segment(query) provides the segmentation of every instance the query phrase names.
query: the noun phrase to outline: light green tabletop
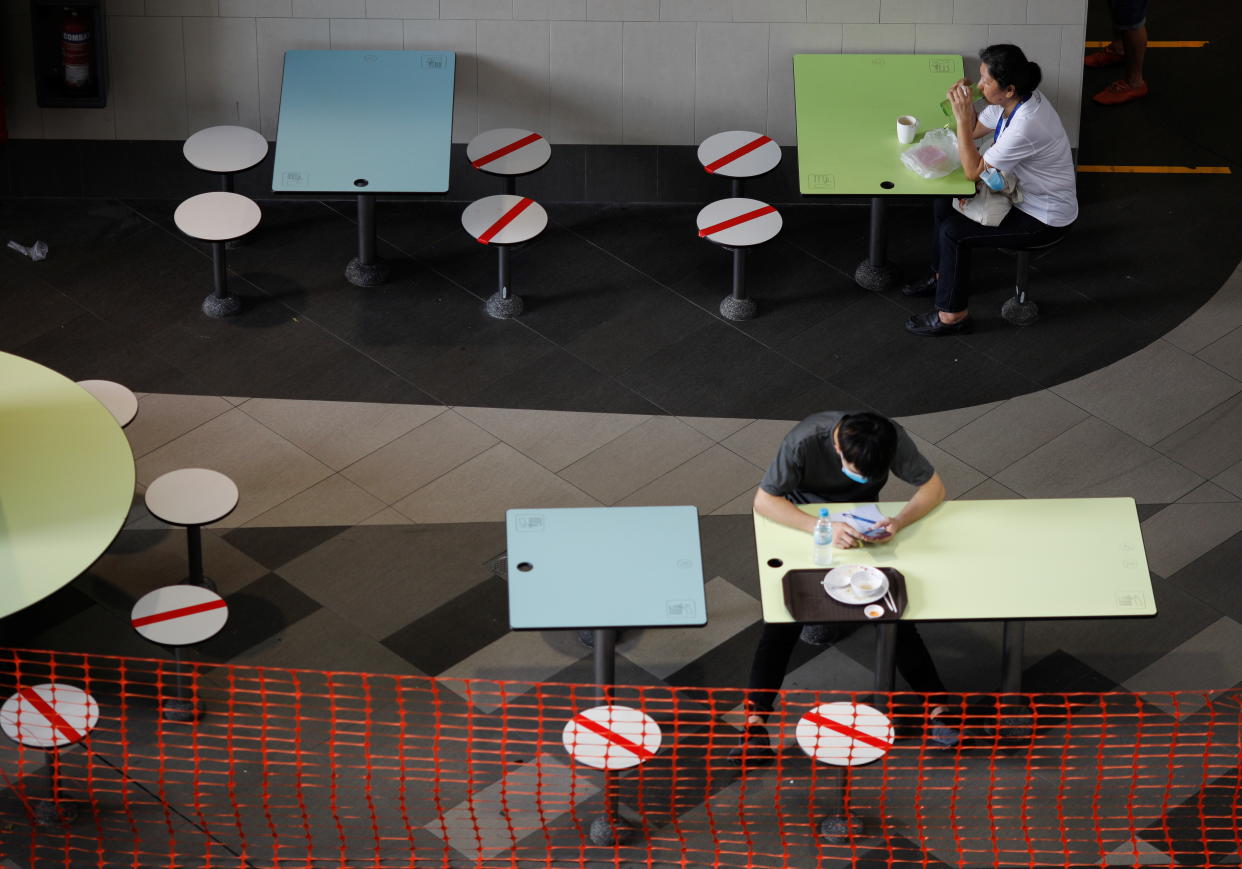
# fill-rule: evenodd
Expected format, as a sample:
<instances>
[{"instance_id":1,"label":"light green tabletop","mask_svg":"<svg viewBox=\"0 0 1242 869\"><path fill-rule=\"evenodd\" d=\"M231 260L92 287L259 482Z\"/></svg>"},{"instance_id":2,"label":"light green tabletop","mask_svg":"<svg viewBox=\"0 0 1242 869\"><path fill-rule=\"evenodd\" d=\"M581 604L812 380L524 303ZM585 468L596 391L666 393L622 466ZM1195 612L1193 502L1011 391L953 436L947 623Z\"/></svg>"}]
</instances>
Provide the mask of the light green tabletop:
<instances>
[{"instance_id":1,"label":"light green tabletop","mask_svg":"<svg viewBox=\"0 0 1242 869\"><path fill-rule=\"evenodd\" d=\"M939 106L951 84L963 77L962 57L954 55L795 54L794 75L800 193L811 194L884 196L889 195L974 195L974 182L966 179L960 168L941 179L925 180L901 164L900 153L907 147L896 140L896 117L911 114L921 121L916 144L924 133L950 122Z\"/></svg>"},{"instance_id":2,"label":"light green tabletop","mask_svg":"<svg viewBox=\"0 0 1242 869\"><path fill-rule=\"evenodd\" d=\"M903 618L921 620L1020 619L1154 615L1156 609L1134 500L1130 498L946 501L921 520L898 533L890 543L866 545L860 549L834 550L835 564L862 564L898 568L907 578L909 604ZM781 578L789 569L812 568L810 535L754 515L754 523L765 622L789 622L793 620L784 605ZM903 503L880 503L881 513L895 516ZM815 516L820 504L799 507ZM851 505L831 504L832 511L846 510ZM771 559L780 559L781 566L770 566Z\"/></svg>"},{"instance_id":3,"label":"light green tabletop","mask_svg":"<svg viewBox=\"0 0 1242 869\"><path fill-rule=\"evenodd\" d=\"M117 535L128 513L134 489L134 462L128 442L110 412L82 388L56 372L25 359L0 352L0 616L6 616L37 601L62 587L90 566Z\"/></svg>"}]
</instances>

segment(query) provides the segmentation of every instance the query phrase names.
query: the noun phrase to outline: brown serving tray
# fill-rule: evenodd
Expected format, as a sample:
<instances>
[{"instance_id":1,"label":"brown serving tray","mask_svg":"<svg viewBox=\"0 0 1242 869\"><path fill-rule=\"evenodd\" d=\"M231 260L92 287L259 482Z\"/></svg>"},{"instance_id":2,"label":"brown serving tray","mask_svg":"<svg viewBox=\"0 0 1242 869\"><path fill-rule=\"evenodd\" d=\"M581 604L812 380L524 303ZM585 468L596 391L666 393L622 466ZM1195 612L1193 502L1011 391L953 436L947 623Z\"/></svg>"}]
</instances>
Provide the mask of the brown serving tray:
<instances>
[{"instance_id":1,"label":"brown serving tray","mask_svg":"<svg viewBox=\"0 0 1242 869\"><path fill-rule=\"evenodd\" d=\"M897 620L904 611L908 600L904 575L896 569L881 567L889 581L889 589L898 611L895 615L885 607L885 614L875 619L868 618L863 612L864 606L840 603L828 595L821 584L824 576L830 568L788 570L782 578L785 605L796 622L864 622ZM877 604L884 606L882 598Z\"/></svg>"}]
</instances>

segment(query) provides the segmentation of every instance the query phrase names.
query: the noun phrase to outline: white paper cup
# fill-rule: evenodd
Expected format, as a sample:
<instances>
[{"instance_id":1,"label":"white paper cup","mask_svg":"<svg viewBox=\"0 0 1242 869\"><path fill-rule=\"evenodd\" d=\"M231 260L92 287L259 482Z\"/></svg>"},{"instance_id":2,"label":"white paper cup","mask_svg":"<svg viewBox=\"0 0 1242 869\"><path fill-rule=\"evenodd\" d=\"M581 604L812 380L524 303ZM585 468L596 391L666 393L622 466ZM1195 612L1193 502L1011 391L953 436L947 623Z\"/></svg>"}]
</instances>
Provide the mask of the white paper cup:
<instances>
[{"instance_id":1,"label":"white paper cup","mask_svg":"<svg viewBox=\"0 0 1242 869\"><path fill-rule=\"evenodd\" d=\"M897 117L897 133L898 141L903 144L908 144L912 143L917 132L919 124L918 118L912 116L905 115Z\"/></svg>"}]
</instances>

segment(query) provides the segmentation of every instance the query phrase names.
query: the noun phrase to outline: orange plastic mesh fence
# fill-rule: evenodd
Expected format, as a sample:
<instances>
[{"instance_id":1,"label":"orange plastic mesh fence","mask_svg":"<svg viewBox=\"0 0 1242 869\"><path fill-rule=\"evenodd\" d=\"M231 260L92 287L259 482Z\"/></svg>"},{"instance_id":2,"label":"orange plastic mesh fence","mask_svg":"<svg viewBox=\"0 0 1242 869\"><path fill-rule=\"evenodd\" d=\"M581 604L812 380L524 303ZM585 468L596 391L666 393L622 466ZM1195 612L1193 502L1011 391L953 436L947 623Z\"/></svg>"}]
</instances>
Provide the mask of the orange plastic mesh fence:
<instances>
[{"instance_id":1,"label":"orange plastic mesh fence","mask_svg":"<svg viewBox=\"0 0 1242 869\"><path fill-rule=\"evenodd\" d=\"M947 749L926 738L928 706L923 696L785 692L767 727L777 752L773 763L736 766L728 758L741 733L741 690L618 685L603 699L595 686L454 680L199 664L185 665L185 692L201 705L202 718L189 724L161 720L161 705L177 695L177 668L169 661L5 649L0 654L0 701L39 684L74 685L87 691L99 704L98 724L82 739L53 753L0 738L0 839L4 856L19 866L236 867L814 866L819 865L1217 865L1238 861L1239 692L977 695L958 697L945 720L960 727L961 742ZM881 756L847 769L811 759L795 739L800 718L829 702L868 703L886 710L897 728L894 742L864 727L862 718L832 724L827 710L812 716L822 738L812 748ZM645 712L660 731L634 731L606 715L586 724L584 713L604 702ZM635 765L606 774L570 756L564 735L572 719L570 749L585 756L595 743ZM820 822L845 810L858 828L830 839ZM598 820L613 813L630 828L625 841L609 841ZM40 722L14 722L9 714L5 732ZM72 726L74 710L56 707Z\"/></svg>"}]
</instances>

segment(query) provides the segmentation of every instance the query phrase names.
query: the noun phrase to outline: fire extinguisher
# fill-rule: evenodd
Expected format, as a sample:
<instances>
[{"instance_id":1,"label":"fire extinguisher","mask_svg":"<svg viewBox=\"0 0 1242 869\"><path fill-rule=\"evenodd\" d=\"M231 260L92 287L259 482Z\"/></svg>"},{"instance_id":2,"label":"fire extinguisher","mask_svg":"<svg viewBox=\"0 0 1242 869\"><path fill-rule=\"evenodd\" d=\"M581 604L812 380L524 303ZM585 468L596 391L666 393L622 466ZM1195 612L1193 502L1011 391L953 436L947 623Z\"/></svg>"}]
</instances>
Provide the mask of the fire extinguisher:
<instances>
[{"instance_id":1,"label":"fire extinguisher","mask_svg":"<svg viewBox=\"0 0 1242 869\"><path fill-rule=\"evenodd\" d=\"M87 87L90 82L90 76L92 56L91 33L84 17L75 10L66 8L62 26L62 36L61 53L63 72L63 83L67 88L79 89Z\"/></svg>"}]
</instances>

